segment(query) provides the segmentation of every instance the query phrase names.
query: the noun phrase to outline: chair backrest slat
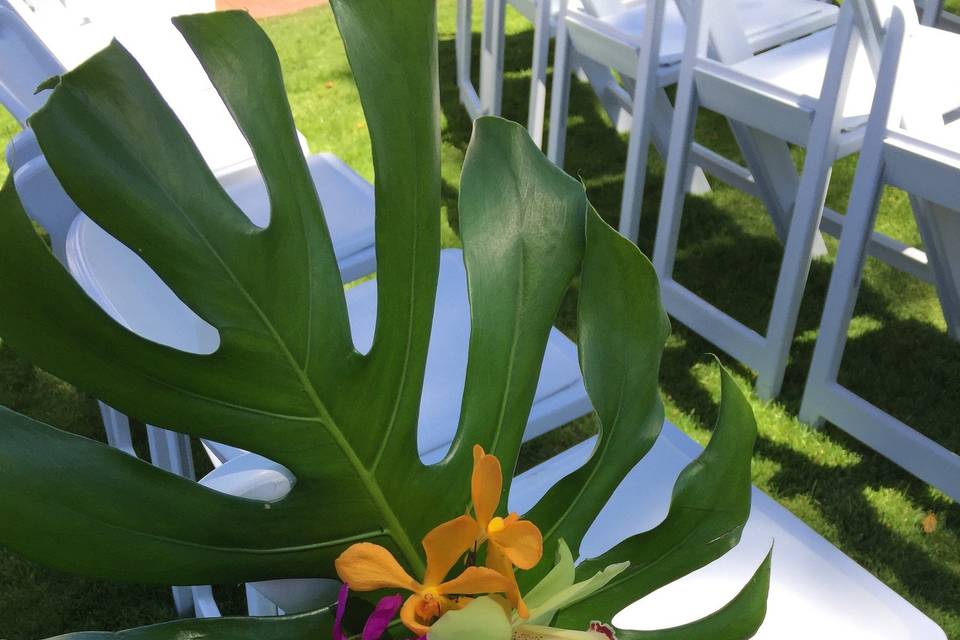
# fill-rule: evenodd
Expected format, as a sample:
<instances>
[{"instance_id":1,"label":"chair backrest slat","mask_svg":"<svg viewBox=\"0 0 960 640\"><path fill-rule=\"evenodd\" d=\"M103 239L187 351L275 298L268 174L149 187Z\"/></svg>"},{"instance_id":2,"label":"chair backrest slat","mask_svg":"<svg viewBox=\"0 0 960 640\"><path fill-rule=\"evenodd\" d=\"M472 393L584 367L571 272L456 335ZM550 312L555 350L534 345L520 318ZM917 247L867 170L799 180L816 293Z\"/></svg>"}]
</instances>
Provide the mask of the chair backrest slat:
<instances>
[{"instance_id":1,"label":"chair backrest slat","mask_svg":"<svg viewBox=\"0 0 960 640\"><path fill-rule=\"evenodd\" d=\"M584 10L590 15L597 17L602 17L614 14L625 9L623 0L581 0Z\"/></svg>"},{"instance_id":2,"label":"chair backrest slat","mask_svg":"<svg viewBox=\"0 0 960 640\"><path fill-rule=\"evenodd\" d=\"M48 78L64 73L63 67L56 58L34 35L27 24L13 11L0 6L0 101L19 123L24 124L27 118L45 103L49 90L37 93L36 88Z\"/></svg>"},{"instance_id":3,"label":"chair backrest slat","mask_svg":"<svg viewBox=\"0 0 960 640\"><path fill-rule=\"evenodd\" d=\"M721 61L727 63L734 63L751 57L753 52L739 16L739 11L736 0L700 0L703 4L704 18L709 29L711 55Z\"/></svg>"},{"instance_id":4,"label":"chair backrest slat","mask_svg":"<svg viewBox=\"0 0 960 640\"><path fill-rule=\"evenodd\" d=\"M875 74L877 73L880 65L880 59L884 44L886 27L896 7L903 13L908 30L912 24L918 24L917 10L913 0L847 0L853 4L856 24L869 60Z\"/></svg>"}]
</instances>

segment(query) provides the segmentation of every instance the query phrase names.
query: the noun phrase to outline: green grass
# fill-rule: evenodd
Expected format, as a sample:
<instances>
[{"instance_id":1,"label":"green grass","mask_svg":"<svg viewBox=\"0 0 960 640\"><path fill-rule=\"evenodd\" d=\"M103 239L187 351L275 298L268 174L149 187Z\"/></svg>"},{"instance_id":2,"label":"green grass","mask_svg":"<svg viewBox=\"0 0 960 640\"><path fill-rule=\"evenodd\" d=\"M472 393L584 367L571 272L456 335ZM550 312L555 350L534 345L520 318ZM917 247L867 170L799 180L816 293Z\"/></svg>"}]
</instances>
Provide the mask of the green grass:
<instances>
[{"instance_id":1,"label":"green grass","mask_svg":"<svg viewBox=\"0 0 960 640\"><path fill-rule=\"evenodd\" d=\"M960 638L960 510L957 505L834 428L813 432L795 420L830 272L830 259L814 264L781 399L770 404L751 398L761 427L753 466L755 483L944 627L951 638ZM872 261L868 267L843 369L843 381L859 393L956 451L960 451L960 393L960 346L945 337L944 323L933 289ZM765 325L782 249L759 202L720 186L708 197L688 199L678 267L678 279L756 329ZM315 151L332 150L369 179L373 179L368 136L359 102L328 7L263 22L279 50L296 119ZM54 572L0 549L0 638L19 640L83 629L113 629L165 620L174 616L165 587L97 582ZM574 88L566 170L585 179L592 202L614 224L619 207L626 141L614 132L588 89ZM700 442L706 442L717 409L718 377L708 354L716 348L676 324L663 361L662 386L669 418ZM103 438L94 402L69 386L28 365L6 346L0 346L0 403L88 437ZM441 0L440 52L443 130L443 239L445 246L456 246L458 177L472 125L458 103L454 77L454 0ZM510 13L504 115L524 120L532 37L528 25ZM589 417L526 446L522 464L529 465L591 434L596 426ZM890 193L885 197L881 228L907 241L918 238L903 194ZM640 248L650 253L663 165L654 158L648 182ZM837 166L829 204L844 210L855 167L852 159ZM730 150L730 141L720 120L704 115L698 135L713 148ZM575 338L576 289L571 289L558 321L562 329ZM723 356L745 390L752 386L752 373ZM0 120L0 137L5 141L17 128L8 118ZM932 512L939 522L933 533L925 533L921 523Z\"/></svg>"}]
</instances>

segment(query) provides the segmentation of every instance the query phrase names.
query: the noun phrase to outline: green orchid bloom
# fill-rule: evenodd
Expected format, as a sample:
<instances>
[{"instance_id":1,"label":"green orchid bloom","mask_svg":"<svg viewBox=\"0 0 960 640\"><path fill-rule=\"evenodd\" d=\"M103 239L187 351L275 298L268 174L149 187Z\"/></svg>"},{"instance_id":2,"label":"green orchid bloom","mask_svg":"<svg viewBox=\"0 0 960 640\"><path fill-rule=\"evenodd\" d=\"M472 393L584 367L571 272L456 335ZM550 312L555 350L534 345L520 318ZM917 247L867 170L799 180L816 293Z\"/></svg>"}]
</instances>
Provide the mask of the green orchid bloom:
<instances>
[{"instance_id":1,"label":"green orchid bloom","mask_svg":"<svg viewBox=\"0 0 960 640\"><path fill-rule=\"evenodd\" d=\"M560 539L555 566L524 598L531 614L527 620L523 620L514 612L511 617L503 606L493 597L478 598L462 609L448 612L432 625L427 640L609 640L609 634L599 630L580 631L563 629L548 626L557 611L587 598L605 586L613 579L629 567L629 562L614 564L598 572L586 580L575 582L574 560L566 543Z\"/></svg>"}]
</instances>

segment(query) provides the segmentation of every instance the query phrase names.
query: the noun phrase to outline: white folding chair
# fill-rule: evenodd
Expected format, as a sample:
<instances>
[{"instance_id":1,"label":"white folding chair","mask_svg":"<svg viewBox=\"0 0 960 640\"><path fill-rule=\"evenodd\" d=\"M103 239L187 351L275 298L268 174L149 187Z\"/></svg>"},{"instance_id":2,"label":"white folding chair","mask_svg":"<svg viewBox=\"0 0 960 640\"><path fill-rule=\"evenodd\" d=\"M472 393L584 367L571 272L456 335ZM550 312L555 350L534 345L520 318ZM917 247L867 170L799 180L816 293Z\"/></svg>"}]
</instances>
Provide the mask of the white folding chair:
<instances>
[{"instance_id":1,"label":"white folding chair","mask_svg":"<svg viewBox=\"0 0 960 640\"><path fill-rule=\"evenodd\" d=\"M758 372L757 394L766 399L777 395L781 387L812 256L824 251L818 228L839 236L844 217L824 206L832 165L838 159L859 150L874 90L874 60L859 42L871 35L855 24L854 2L845 2L837 25L753 56L739 24L733 23L733 0L701 0L692 20L681 74L653 260L661 279L665 306L673 317ZM750 161L752 179L739 187L749 193L763 196L778 234L786 244L766 336L751 330L677 282L673 274L684 201L683 181L690 156L696 112L700 106L725 116L740 130L738 141ZM911 68L930 88L932 105L946 113L960 106L960 87L945 83L938 69L939 60L960 57L960 44L947 32L931 29L925 41L925 63ZM876 233L867 248L870 254L918 277L933 281L923 252ZM807 149L801 177L797 175L789 149L790 143Z\"/></svg>"},{"instance_id":2,"label":"white folding chair","mask_svg":"<svg viewBox=\"0 0 960 640\"><path fill-rule=\"evenodd\" d=\"M110 3L110 9L89 13L84 3L77 10L57 0L0 0L0 6L18 15L22 23L9 52L10 80L5 76L0 79L0 84L7 84L18 93L0 91L4 104L22 123L44 100L31 96L37 86L50 77L74 68L116 38L132 53L191 135L208 164L218 177L256 167L252 152L190 47L170 21L172 5L161 3ZM307 141L300 135L304 152L308 153ZM20 47L19 56L12 47Z\"/></svg>"},{"instance_id":3,"label":"white folding chair","mask_svg":"<svg viewBox=\"0 0 960 640\"><path fill-rule=\"evenodd\" d=\"M558 29L548 152L548 157L561 167L564 161L571 76L569 62L574 51L579 60L591 60L616 71L623 81L623 87L618 85L610 90L632 116L620 219L620 233L637 242L648 151L651 138L662 156L666 156L673 109L666 89L678 81L686 31L684 16L689 10L685 0L649 0L625 4L617 11L595 16L564 3ZM834 24L838 10L831 5L815 0L737 0L728 7L742 27L747 52L761 51ZM686 188L693 193L704 193L710 188L700 166L726 181L745 182L748 175L742 168L700 145L694 145Z\"/></svg>"},{"instance_id":4,"label":"white folding chair","mask_svg":"<svg viewBox=\"0 0 960 640\"><path fill-rule=\"evenodd\" d=\"M504 74L506 6L512 6L533 25L534 36L527 129L537 146L542 146L547 92L547 73L550 43L556 33L561 0L489 0L484 3L481 42L480 71L480 89L473 83L471 71L472 53L472 0L458 0L456 43L457 78L461 102L473 119L481 115L501 115ZM610 70L589 60L578 60L576 65L585 80L589 81L613 121L624 131L629 125L629 118L614 94L617 82ZM595 16L620 10L623 0L574 0L574 4Z\"/></svg>"},{"instance_id":5,"label":"white folding chair","mask_svg":"<svg viewBox=\"0 0 960 640\"><path fill-rule=\"evenodd\" d=\"M877 34L871 43L884 43L876 96L860 159L800 412L802 421L816 425L830 421L920 478L944 491L955 500L960 500L960 457L839 384L838 375L862 276L868 242L874 227L881 193L886 184L908 191L951 336L960 340L960 121L946 125L928 97L929 87L917 82L910 59L932 29L919 25L912 4L903 0L848 0L862 5L875 16L870 25ZM960 80L943 79L958 85Z\"/></svg>"}]
</instances>

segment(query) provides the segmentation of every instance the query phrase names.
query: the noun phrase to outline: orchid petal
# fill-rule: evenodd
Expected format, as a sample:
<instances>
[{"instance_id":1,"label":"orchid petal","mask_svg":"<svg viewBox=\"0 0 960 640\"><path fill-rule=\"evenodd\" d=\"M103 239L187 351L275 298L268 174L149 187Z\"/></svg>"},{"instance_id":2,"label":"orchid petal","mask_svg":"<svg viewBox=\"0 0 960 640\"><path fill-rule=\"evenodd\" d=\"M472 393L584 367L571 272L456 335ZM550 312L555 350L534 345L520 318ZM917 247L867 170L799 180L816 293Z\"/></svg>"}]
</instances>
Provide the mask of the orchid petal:
<instances>
[{"instance_id":1,"label":"orchid petal","mask_svg":"<svg viewBox=\"0 0 960 640\"><path fill-rule=\"evenodd\" d=\"M501 498L502 488L502 472L500 462L495 456L485 453L482 447L477 444L474 448L474 467L471 480L472 497L477 520L481 527L485 530L493 517Z\"/></svg>"},{"instance_id":2,"label":"orchid petal","mask_svg":"<svg viewBox=\"0 0 960 640\"><path fill-rule=\"evenodd\" d=\"M338 557L335 563L335 568L340 579L355 591L371 591L384 588L399 588L411 591L420 591L420 586L400 565L391 553L382 546L370 543L359 543L351 546Z\"/></svg>"},{"instance_id":3,"label":"orchid petal","mask_svg":"<svg viewBox=\"0 0 960 640\"><path fill-rule=\"evenodd\" d=\"M332 634L333 640L347 640L347 636L342 630L342 622L345 612L349 590L348 584L343 584L339 591L337 601L337 606Z\"/></svg>"},{"instance_id":4,"label":"orchid petal","mask_svg":"<svg viewBox=\"0 0 960 640\"><path fill-rule=\"evenodd\" d=\"M509 582L510 587L505 593L518 611L521 618L526 619L529 615L528 609L520 593L513 566L510 560L502 551L498 545L490 544L487 549L486 566L505 577Z\"/></svg>"},{"instance_id":5,"label":"orchid petal","mask_svg":"<svg viewBox=\"0 0 960 640\"><path fill-rule=\"evenodd\" d=\"M531 611L539 610L543 604L556 595L574 584L575 580L575 568L573 556L564 540L560 539L558 543L555 565L544 578L526 594L524 600ZM552 610L544 614L530 620L530 624L544 624L549 623L553 615Z\"/></svg>"},{"instance_id":6,"label":"orchid petal","mask_svg":"<svg viewBox=\"0 0 960 640\"><path fill-rule=\"evenodd\" d=\"M508 518L503 529L489 534L491 542L500 548L512 564L523 570L529 570L538 564L543 554L543 539L540 530L530 521Z\"/></svg>"},{"instance_id":7,"label":"orchid petal","mask_svg":"<svg viewBox=\"0 0 960 640\"><path fill-rule=\"evenodd\" d=\"M603 587L630 566L629 562L611 565L600 571L590 578L574 584L548 598L535 609L530 611L530 618L540 620L547 616L552 616L553 612L571 606L588 597Z\"/></svg>"},{"instance_id":8,"label":"orchid petal","mask_svg":"<svg viewBox=\"0 0 960 640\"><path fill-rule=\"evenodd\" d=\"M426 554L426 569L423 584L430 587L440 584L460 557L475 544L481 529L475 520L468 516L464 515L437 526L424 537L422 544Z\"/></svg>"},{"instance_id":9,"label":"orchid petal","mask_svg":"<svg viewBox=\"0 0 960 640\"><path fill-rule=\"evenodd\" d=\"M468 567L459 576L436 587L437 592L443 595L452 594L468 594L507 593L511 588L511 581L493 569L481 567Z\"/></svg>"},{"instance_id":10,"label":"orchid petal","mask_svg":"<svg viewBox=\"0 0 960 640\"><path fill-rule=\"evenodd\" d=\"M428 640L510 640L512 633L512 628L508 618L502 607L489 597L483 597L475 600L461 610L448 612L433 624L427 635Z\"/></svg>"},{"instance_id":11,"label":"orchid petal","mask_svg":"<svg viewBox=\"0 0 960 640\"><path fill-rule=\"evenodd\" d=\"M399 594L382 598L377 604L373 612L366 622L362 632L362 640L379 640L396 616L402 605L403 599Z\"/></svg>"},{"instance_id":12,"label":"orchid petal","mask_svg":"<svg viewBox=\"0 0 960 640\"><path fill-rule=\"evenodd\" d=\"M407 599L401 608L400 615L401 622L411 631L419 636L426 636L430 628L418 621L416 613L418 605L422 600L421 596L414 594Z\"/></svg>"}]
</instances>

